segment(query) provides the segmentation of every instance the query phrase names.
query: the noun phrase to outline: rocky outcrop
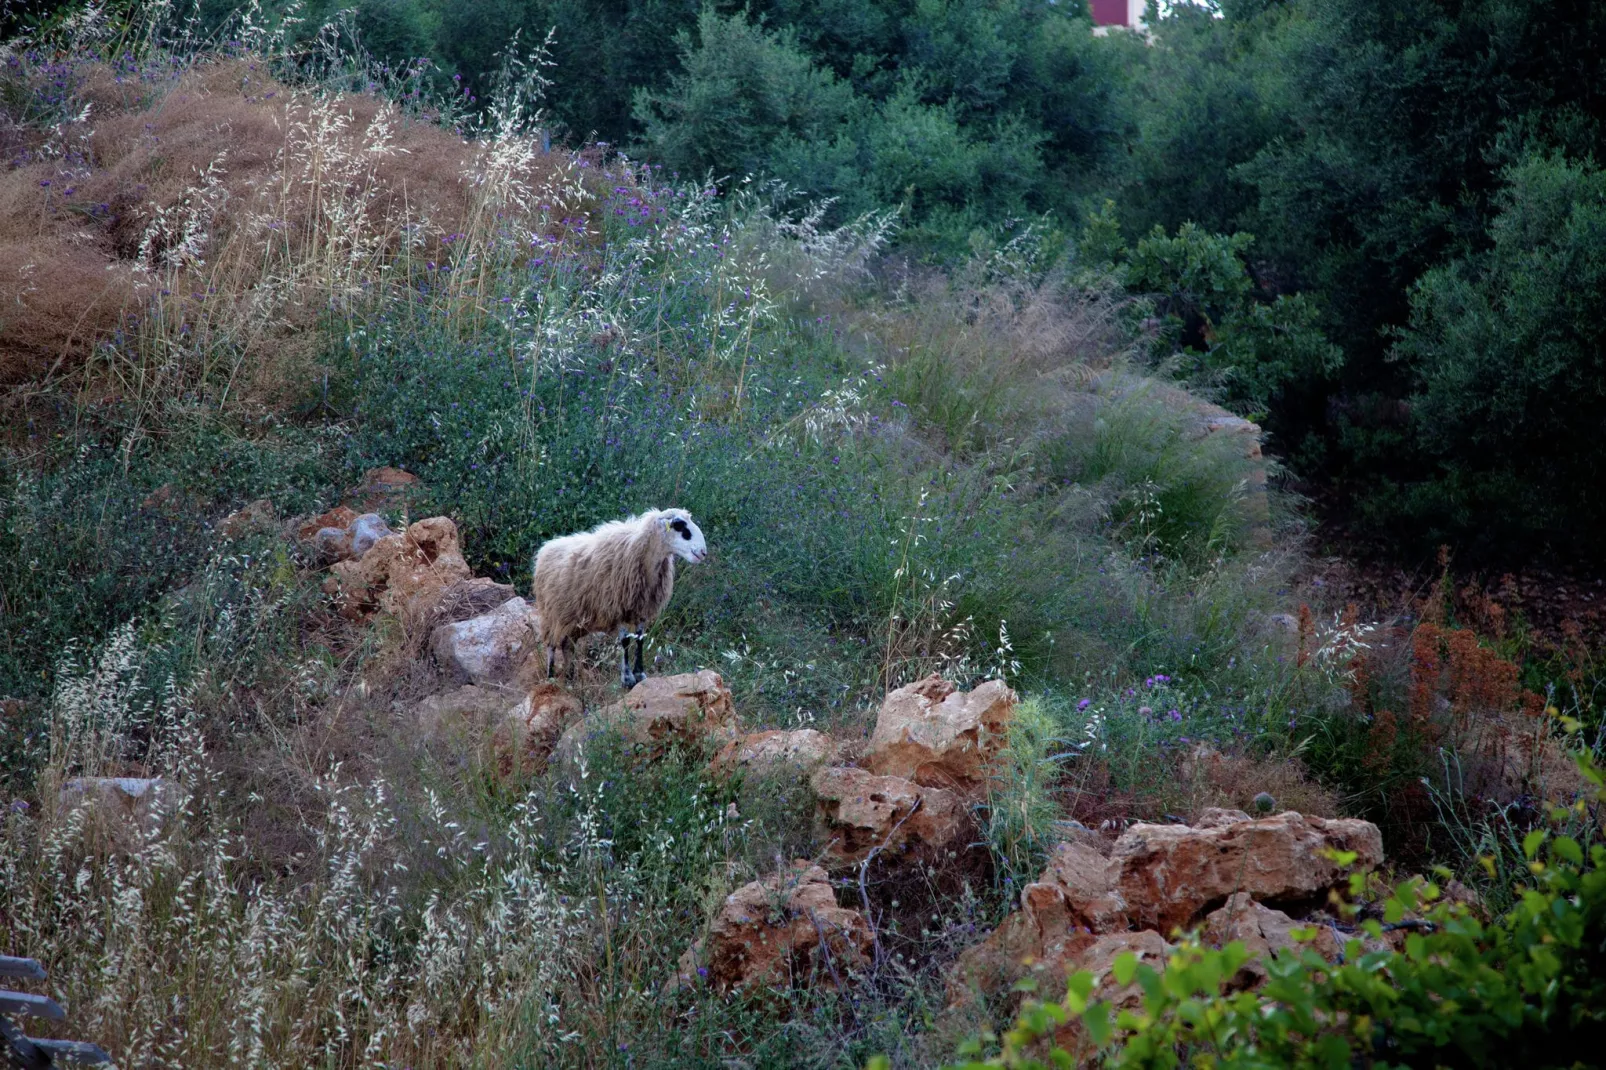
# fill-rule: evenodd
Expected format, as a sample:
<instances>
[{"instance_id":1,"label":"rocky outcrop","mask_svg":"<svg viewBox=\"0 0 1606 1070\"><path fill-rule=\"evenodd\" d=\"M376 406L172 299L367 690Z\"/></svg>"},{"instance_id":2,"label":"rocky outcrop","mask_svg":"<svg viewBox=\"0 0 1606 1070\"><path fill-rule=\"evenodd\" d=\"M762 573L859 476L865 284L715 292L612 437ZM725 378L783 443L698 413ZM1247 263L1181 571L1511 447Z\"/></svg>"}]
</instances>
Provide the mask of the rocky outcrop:
<instances>
[{"instance_id":1,"label":"rocky outcrop","mask_svg":"<svg viewBox=\"0 0 1606 1070\"><path fill-rule=\"evenodd\" d=\"M442 672L451 679L478 684L498 684L513 681L526 660L539 649L539 621L532 606L515 596L488 613L463 620L438 626L430 634L430 649Z\"/></svg>"},{"instance_id":2,"label":"rocky outcrop","mask_svg":"<svg viewBox=\"0 0 1606 1070\"><path fill-rule=\"evenodd\" d=\"M711 768L717 773L727 775L742 770L762 775L786 770L805 771L827 763L834 758L839 748L830 736L813 729L773 730L750 733L730 742L712 759Z\"/></svg>"},{"instance_id":3,"label":"rocky outcrop","mask_svg":"<svg viewBox=\"0 0 1606 1070\"><path fill-rule=\"evenodd\" d=\"M265 498L250 503L219 521L216 531L222 536L229 539L239 539L251 534L258 534L274 531L278 526L278 517L273 503Z\"/></svg>"},{"instance_id":4,"label":"rocky outcrop","mask_svg":"<svg viewBox=\"0 0 1606 1070\"><path fill-rule=\"evenodd\" d=\"M1260 903L1287 904L1319 899L1343 880L1346 871L1328 856L1329 851L1354 852L1359 867L1374 868L1384 860L1380 831L1364 820L1310 818L1293 811L1254 820L1239 812L1207 811L1206 827L1141 824L1130 827L1114 845L1110 862L1115 871L1115 881L1133 924L1167 933L1177 927L1189 927L1236 892L1244 892Z\"/></svg>"},{"instance_id":5,"label":"rocky outcrop","mask_svg":"<svg viewBox=\"0 0 1606 1070\"><path fill-rule=\"evenodd\" d=\"M1195 826L1138 824L1127 830L1106 854L1082 839L1057 845L1040 877L1022 890L1019 910L1008 917L986 940L962 953L950 978L949 999L962 1003L973 993L995 996L1029 975L1038 979L1042 990L1062 985L1069 974L1113 959L1113 950L1136 942L1163 956L1168 934L1202 925L1205 940L1222 944L1238 938L1260 957L1297 946L1291 932L1300 925L1293 916L1271 905L1320 907L1327 891L1343 882L1348 872L1327 856L1330 850L1354 852L1357 865L1370 869L1383 861L1378 828L1364 821L1321 819L1292 812L1254 820L1242 811L1207 810ZM1265 977L1264 966L1247 965L1236 983L1250 985ZM1337 950L1330 927L1314 946L1325 955Z\"/></svg>"},{"instance_id":6,"label":"rocky outcrop","mask_svg":"<svg viewBox=\"0 0 1606 1070\"><path fill-rule=\"evenodd\" d=\"M1051 909L1065 914L1065 924L1099 934L1121 931L1129 928L1127 905L1118 883L1118 873L1107 857L1084 843L1066 842L1056 846L1039 881L1023 892L1023 904L1028 893L1039 904L1036 909L1045 913Z\"/></svg>"},{"instance_id":7,"label":"rocky outcrop","mask_svg":"<svg viewBox=\"0 0 1606 1070\"><path fill-rule=\"evenodd\" d=\"M816 825L825 863L836 869L860 864L875 850L889 862L909 858L934 861L963 846L975 826L961 796L941 788L925 787L899 777L877 775L855 767L826 767L815 772L810 783L817 796Z\"/></svg>"},{"instance_id":8,"label":"rocky outcrop","mask_svg":"<svg viewBox=\"0 0 1606 1070\"><path fill-rule=\"evenodd\" d=\"M971 801L985 796L992 763L1004 747L1017 701L1015 693L1000 680L987 681L969 692L961 692L936 674L887 694L861 765L879 775L900 777L921 785L955 791Z\"/></svg>"},{"instance_id":9,"label":"rocky outcrop","mask_svg":"<svg viewBox=\"0 0 1606 1070\"><path fill-rule=\"evenodd\" d=\"M402 533L382 537L360 558L335 562L325 589L339 596L344 614L356 618L378 608L412 625L425 618L448 588L472 575L461 553L456 525L446 517L433 517L413 523Z\"/></svg>"},{"instance_id":10,"label":"rocky outcrop","mask_svg":"<svg viewBox=\"0 0 1606 1070\"><path fill-rule=\"evenodd\" d=\"M703 983L720 993L760 986L785 987L798 983L845 985L866 962L875 941L869 924L858 911L838 907L825 870L800 859L785 870L739 888L723 901L705 937L681 956L676 982L689 988Z\"/></svg>"},{"instance_id":11,"label":"rocky outcrop","mask_svg":"<svg viewBox=\"0 0 1606 1070\"><path fill-rule=\"evenodd\" d=\"M358 512L388 512L404 509L411 498L423 489L422 481L415 475L404 470L388 466L371 469L365 472L360 483L347 491L347 501L354 505Z\"/></svg>"},{"instance_id":12,"label":"rocky outcrop","mask_svg":"<svg viewBox=\"0 0 1606 1070\"><path fill-rule=\"evenodd\" d=\"M505 719L520 704L521 694L513 689L499 686L465 685L443 693L425 697L412 707L409 719L414 737L423 741L451 741L455 743L483 738Z\"/></svg>"},{"instance_id":13,"label":"rocky outcrop","mask_svg":"<svg viewBox=\"0 0 1606 1070\"><path fill-rule=\"evenodd\" d=\"M581 700L552 682L536 686L517 706L508 712L495 729L492 738L492 748L498 775L504 777L538 776L546 770L549 759L565 729L584 715Z\"/></svg>"},{"instance_id":14,"label":"rocky outcrop","mask_svg":"<svg viewBox=\"0 0 1606 1070\"><path fill-rule=\"evenodd\" d=\"M1253 987L1267 979L1264 959L1274 955L1299 952L1302 947L1310 947L1329 961L1336 960L1341 949L1339 937L1331 926L1298 922L1285 913L1256 902L1246 893L1240 892L1230 896L1226 903L1205 918L1200 937L1209 947L1222 947L1233 941L1242 942L1253 958L1243 966L1232 984L1239 988ZM1303 943L1295 939L1293 933L1300 928L1314 931L1314 939Z\"/></svg>"},{"instance_id":15,"label":"rocky outcrop","mask_svg":"<svg viewBox=\"0 0 1606 1070\"><path fill-rule=\"evenodd\" d=\"M656 751L676 745L716 749L736 739L739 733L732 698L721 677L709 669L691 673L649 678L636 685L621 701L588 715L585 720L570 727L561 737L553 760L569 768L590 739L614 732L628 744Z\"/></svg>"}]
</instances>

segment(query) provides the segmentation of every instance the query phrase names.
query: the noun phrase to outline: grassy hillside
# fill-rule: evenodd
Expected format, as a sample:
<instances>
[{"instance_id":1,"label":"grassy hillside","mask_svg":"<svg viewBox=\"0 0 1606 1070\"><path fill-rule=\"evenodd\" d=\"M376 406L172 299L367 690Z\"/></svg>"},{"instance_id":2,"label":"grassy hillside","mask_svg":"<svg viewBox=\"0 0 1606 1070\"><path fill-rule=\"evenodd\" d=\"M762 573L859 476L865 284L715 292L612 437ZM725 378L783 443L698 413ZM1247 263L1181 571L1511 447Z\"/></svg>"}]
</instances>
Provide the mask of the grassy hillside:
<instances>
[{"instance_id":1,"label":"grassy hillside","mask_svg":"<svg viewBox=\"0 0 1606 1070\"><path fill-rule=\"evenodd\" d=\"M536 108L543 67L511 63L483 122L433 108L378 71L291 77L262 34L221 55L90 22L50 48L13 48L4 67L5 437L0 459L0 800L0 951L43 958L81 1036L103 1043L123 1065L851 1066L886 1051L902 1066L938 1065L981 1020L944 1014L943 969L1012 906L1064 822L1158 818L1274 792L1292 807L1375 816L1402 858L1468 863L1493 808L1545 791L1552 765L1507 778L1481 727L1521 708L1507 646L1486 655L1442 589L1417 608L1442 628L1414 647L1416 617L1375 624L1299 605L1300 523L1275 489L1268 504L1243 440L1148 362L1152 307L1112 280L1108 263L1022 225L944 274L884 256L894 220L874 213L832 228L759 182L719 195L614 154L543 151ZM315 515L382 464L412 471L423 483L388 519L451 516L473 570L528 591L530 558L543 540L657 504L689 508L708 536L711 561L686 570L648 648L654 674L717 668L748 727L808 725L862 739L884 692L934 671L963 684L1001 675L1027 696L1005 775L981 809L986 865L877 889L897 952L850 994L825 986L736 1000L661 991L717 902L780 858L809 856L811 800L800 784L718 781L698 753L650 763L606 740L575 777L504 777L481 741L423 738L416 703L446 686L403 621L350 621L323 590L324 570L278 527L229 529L221 519L264 498L279 519ZM69 777L160 774L189 793L174 821L125 839L63 815L57 791ZM576 689L594 707L613 696L610 646L595 643ZM1472 675L1429 675L1414 654L1444 641ZM1470 787L1433 763L1463 753L1494 779ZM1217 778L1183 775L1201 742L1225 754Z\"/></svg>"}]
</instances>

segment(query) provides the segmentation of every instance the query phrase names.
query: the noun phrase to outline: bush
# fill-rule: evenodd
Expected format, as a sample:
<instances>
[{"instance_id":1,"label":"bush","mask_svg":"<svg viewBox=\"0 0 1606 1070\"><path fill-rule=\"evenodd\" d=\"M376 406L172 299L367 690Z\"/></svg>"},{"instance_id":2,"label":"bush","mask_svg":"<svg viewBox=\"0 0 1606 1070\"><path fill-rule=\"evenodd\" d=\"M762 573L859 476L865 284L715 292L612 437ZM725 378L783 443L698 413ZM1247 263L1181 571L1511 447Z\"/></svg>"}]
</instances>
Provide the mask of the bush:
<instances>
[{"instance_id":1,"label":"bush","mask_svg":"<svg viewBox=\"0 0 1606 1070\"><path fill-rule=\"evenodd\" d=\"M1569 554L1602 552L1597 534L1606 520L1606 503L1596 490L1596 476L1606 456L1599 431L1606 386L1606 173L1591 163L1557 155L1534 155L1510 169L1490 231L1491 249L1427 272L1412 291L1412 320L1395 345L1395 354L1415 370L1418 388L1412 399L1412 421L1437 470L1431 479L1406 490L1406 500L1428 540L1476 527L1483 547L1542 542Z\"/></svg>"}]
</instances>

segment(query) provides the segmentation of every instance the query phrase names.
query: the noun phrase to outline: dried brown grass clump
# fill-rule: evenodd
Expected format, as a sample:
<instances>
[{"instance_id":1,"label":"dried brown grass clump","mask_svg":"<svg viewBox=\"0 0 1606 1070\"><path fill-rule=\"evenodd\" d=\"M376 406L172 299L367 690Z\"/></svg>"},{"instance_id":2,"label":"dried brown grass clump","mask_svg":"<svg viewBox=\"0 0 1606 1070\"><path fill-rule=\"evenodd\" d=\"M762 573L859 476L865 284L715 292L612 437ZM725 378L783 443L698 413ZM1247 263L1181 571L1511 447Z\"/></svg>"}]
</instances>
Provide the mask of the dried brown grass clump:
<instances>
[{"instance_id":1,"label":"dried brown grass clump","mask_svg":"<svg viewBox=\"0 0 1606 1070\"><path fill-rule=\"evenodd\" d=\"M0 183L0 385L57 380L94 365L107 392L124 395L174 387L176 378L219 380L226 394L273 394L305 363L297 335L320 314L384 287L430 280L474 307L487 260L529 249L531 233L574 207L573 157L465 139L439 126L405 117L395 105L373 96L323 94L287 87L250 59L198 62L160 94L137 88L102 65L85 70L79 118L38 139ZM107 356L106 341L130 342Z\"/></svg>"},{"instance_id":2,"label":"dried brown grass clump","mask_svg":"<svg viewBox=\"0 0 1606 1070\"><path fill-rule=\"evenodd\" d=\"M1302 764L1295 758L1265 758L1225 753L1201 745L1180 764L1180 785L1188 795L1187 814L1194 817L1210 806L1236 809L1255 813L1255 796L1265 793L1273 798L1276 812L1294 810L1304 814L1326 817L1340 817L1339 800L1334 794L1310 779Z\"/></svg>"}]
</instances>

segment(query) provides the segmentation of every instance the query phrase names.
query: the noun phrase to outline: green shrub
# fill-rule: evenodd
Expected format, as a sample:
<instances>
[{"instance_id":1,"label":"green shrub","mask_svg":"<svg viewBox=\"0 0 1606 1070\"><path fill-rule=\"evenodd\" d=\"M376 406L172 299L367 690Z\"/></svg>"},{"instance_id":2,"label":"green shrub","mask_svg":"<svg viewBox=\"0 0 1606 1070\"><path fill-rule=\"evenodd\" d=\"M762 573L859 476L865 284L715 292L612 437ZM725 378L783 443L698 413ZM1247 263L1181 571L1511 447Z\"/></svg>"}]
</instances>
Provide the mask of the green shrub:
<instances>
[{"instance_id":1,"label":"green shrub","mask_svg":"<svg viewBox=\"0 0 1606 1070\"><path fill-rule=\"evenodd\" d=\"M1491 249L1426 272L1412 292L1412 321L1395 346L1395 354L1415 370L1419 389L1412 399L1412 419L1423 447L1437 465L1433 478L1407 492L1428 540L1469 528L1484 528L1479 538L1487 543L1540 541L1574 552L1592 549L1606 510L1594 486L1606 452L1600 433L1600 414L1606 398L1606 174L1589 161L1574 161L1560 155L1534 155L1510 169L1490 231Z\"/></svg>"}]
</instances>

